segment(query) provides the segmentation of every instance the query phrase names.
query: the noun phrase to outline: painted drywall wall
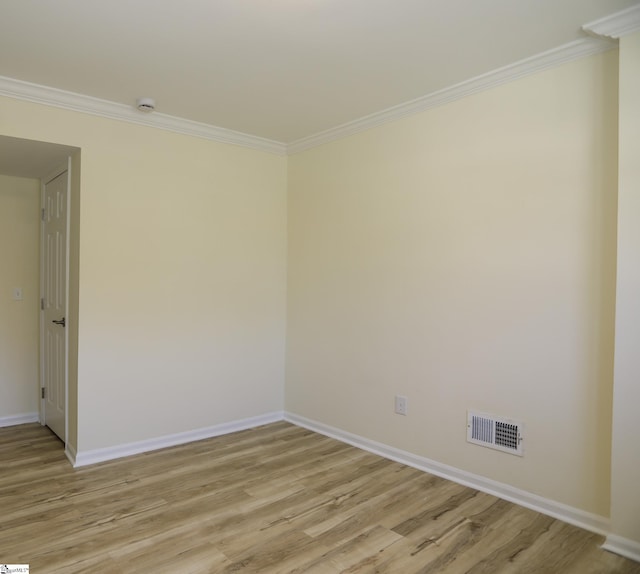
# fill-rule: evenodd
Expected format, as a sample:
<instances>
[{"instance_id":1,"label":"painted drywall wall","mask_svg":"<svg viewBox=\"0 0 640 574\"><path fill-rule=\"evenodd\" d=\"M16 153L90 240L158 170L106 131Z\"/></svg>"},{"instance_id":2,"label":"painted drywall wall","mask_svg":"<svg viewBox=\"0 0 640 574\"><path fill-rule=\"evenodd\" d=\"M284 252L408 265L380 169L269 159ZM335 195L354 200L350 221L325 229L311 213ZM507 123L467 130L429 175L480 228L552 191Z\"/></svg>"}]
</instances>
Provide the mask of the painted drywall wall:
<instances>
[{"instance_id":1,"label":"painted drywall wall","mask_svg":"<svg viewBox=\"0 0 640 574\"><path fill-rule=\"evenodd\" d=\"M462 469L598 515L608 516L615 279L617 55L615 51L573 62L289 158L288 307L286 409L292 413ZM467 408L512 418L525 423L525 456L521 458L465 443ZM393 414L395 394L408 396L408 416Z\"/></svg>"},{"instance_id":2,"label":"painted drywall wall","mask_svg":"<svg viewBox=\"0 0 640 574\"><path fill-rule=\"evenodd\" d=\"M38 180L0 175L0 261L2 265L0 278L0 418L24 415L38 415L38 405L39 299L39 244L40 230L39 221L40 185ZM14 288L22 289L22 300L14 300Z\"/></svg>"},{"instance_id":3,"label":"painted drywall wall","mask_svg":"<svg viewBox=\"0 0 640 574\"><path fill-rule=\"evenodd\" d=\"M77 447L78 453L207 427L283 409L286 270L286 158L279 156L136 125L2 97L0 101L0 131L4 135L72 145L81 149L78 264Z\"/></svg>"},{"instance_id":4,"label":"painted drywall wall","mask_svg":"<svg viewBox=\"0 0 640 574\"><path fill-rule=\"evenodd\" d=\"M78 436L78 336L79 314L79 271L80 231L81 151L76 151L70 159L69 198L69 249L68 272L68 305L67 309L68 351L67 426L67 446L71 452L77 452Z\"/></svg>"},{"instance_id":5,"label":"painted drywall wall","mask_svg":"<svg viewBox=\"0 0 640 574\"><path fill-rule=\"evenodd\" d=\"M640 402L640 356L638 352L640 339L640 93L640 32L620 38L619 145L618 265L617 270L617 292L613 410L611 530L613 534L635 542L635 557L640 556L640 497L637 492L640 481L640 449L637 444L640 433L640 418L637 413Z\"/></svg>"}]
</instances>

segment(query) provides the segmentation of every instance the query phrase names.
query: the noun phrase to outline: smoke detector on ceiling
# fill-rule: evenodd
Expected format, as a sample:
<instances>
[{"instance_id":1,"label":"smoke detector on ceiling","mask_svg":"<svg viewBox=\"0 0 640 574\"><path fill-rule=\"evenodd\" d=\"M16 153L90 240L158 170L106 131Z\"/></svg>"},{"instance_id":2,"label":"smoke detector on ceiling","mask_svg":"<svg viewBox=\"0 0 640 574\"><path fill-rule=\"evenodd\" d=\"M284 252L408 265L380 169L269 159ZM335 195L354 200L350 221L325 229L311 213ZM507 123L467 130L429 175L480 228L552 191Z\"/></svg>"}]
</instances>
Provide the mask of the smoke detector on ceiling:
<instances>
[{"instance_id":1,"label":"smoke detector on ceiling","mask_svg":"<svg viewBox=\"0 0 640 574\"><path fill-rule=\"evenodd\" d=\"M155 100L152 98L145 97L136 99L136 106L139 111L147 113L151 112L155 110Z\"/></svg>"}]
</instances>

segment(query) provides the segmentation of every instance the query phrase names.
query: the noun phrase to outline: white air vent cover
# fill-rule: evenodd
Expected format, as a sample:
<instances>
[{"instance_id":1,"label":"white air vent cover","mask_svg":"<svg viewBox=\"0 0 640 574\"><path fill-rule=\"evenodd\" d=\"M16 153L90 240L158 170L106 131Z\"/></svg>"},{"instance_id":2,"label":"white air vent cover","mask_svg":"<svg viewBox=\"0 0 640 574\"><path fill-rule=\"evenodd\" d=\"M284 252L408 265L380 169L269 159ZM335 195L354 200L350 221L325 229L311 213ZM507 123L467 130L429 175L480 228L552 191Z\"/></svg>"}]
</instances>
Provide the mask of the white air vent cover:
<instances>
[{"instance_id":1,"label":"white air vent cover","mask_svg":"<svg viewBox=\"0 0 640 574\"><path fill-rule=\"evenodd\" d=\"M467 418L467 441L471 443L476 444L520 456L523 456L522 440L523 442L523 424L509 419L501 418L482 413L468 411Z\"/></svg>"}]
</instances>

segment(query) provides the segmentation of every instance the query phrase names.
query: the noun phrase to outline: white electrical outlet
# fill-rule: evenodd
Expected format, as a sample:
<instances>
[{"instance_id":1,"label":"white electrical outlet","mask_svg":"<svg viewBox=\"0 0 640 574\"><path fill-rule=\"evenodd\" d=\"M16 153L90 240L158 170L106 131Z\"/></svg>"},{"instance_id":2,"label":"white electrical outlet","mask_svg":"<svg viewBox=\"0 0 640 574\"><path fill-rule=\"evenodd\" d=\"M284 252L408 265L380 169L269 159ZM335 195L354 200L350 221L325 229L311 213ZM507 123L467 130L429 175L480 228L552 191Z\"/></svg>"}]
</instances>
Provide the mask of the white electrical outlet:
<instances>
[{"instance_id":1,"label":"white electrical outlet","mask_svg":"<svg viewBox=\"0 0 640 574\"><path fill-rule=\"evenodd\" d=\"M395 395L395 413L397 414L407 416L407 397L398 395Z\"/></svg>"}]
</instances>

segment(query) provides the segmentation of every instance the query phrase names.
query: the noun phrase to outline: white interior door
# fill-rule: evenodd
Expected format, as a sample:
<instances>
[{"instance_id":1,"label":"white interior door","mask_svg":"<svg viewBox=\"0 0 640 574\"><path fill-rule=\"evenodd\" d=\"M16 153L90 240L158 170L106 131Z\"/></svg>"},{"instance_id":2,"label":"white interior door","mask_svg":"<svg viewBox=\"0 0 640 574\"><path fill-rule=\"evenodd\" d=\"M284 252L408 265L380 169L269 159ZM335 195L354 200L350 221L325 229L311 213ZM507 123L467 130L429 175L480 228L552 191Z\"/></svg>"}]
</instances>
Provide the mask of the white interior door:
<instances>
[{"instance_id":1,"label":"white interior door","mask_svg":"<svg viewBox=\"0 0 640 574\"><path fill-rule=\"evenodd\" d=\"M66 441L66 375L67 371L66 334L67 274L67 222L68 200L68 171L64 172L44 184L43 202L42 285L42 325L43 329L42 350L44 422L62 441Z\"/></svg>"}]
</instances>

